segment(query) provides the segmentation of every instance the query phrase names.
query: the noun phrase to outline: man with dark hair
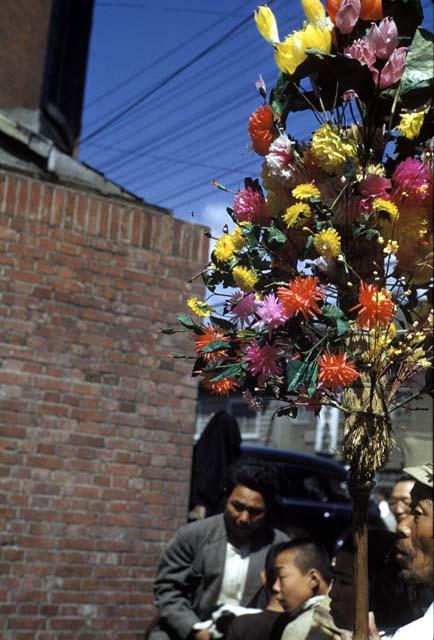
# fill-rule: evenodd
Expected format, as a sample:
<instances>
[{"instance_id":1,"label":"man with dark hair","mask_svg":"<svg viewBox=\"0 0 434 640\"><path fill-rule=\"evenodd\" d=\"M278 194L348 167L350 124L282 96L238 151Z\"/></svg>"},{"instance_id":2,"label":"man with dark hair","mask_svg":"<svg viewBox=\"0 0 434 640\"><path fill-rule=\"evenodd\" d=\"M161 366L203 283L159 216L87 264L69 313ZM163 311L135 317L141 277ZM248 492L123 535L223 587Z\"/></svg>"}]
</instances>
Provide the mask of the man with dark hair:
<instances>
[{"instance_id":1,"label":"man with dark hair","mask_svg":"<svg viewBox=\"0 0 434 640\"><path fill-rule=\"evenodd\" d=\"M244 459L238 461L230 470L226 486L226 507L224 513L182 526L163 554L158 566L154 589L156 606L160 615L159 629L151 634L151 640L210 640L211 634L208 623L214 610L223 604L262 608L265 603L260 576L268 549L275 543L287 539L285 534L269 526L266 519L267 512L277 493L277 480L273 469L264 463Z\"/></svg>"}]
</instances>

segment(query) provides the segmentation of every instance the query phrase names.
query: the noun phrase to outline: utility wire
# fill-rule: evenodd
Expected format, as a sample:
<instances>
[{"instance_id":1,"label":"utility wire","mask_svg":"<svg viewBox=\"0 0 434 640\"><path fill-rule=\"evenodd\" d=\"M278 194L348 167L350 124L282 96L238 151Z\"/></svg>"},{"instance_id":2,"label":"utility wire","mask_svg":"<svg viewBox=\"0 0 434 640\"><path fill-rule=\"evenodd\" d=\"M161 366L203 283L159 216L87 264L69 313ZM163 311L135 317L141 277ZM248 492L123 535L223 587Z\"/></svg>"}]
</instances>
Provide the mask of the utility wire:
<instances>
[{"instance_id":1,"label":"utility wire","mask_svg":"<svg viewBox=\"0 0 434 640\"><path fill-rule=\"evenodd\" d=\"M218 15L226 15L221 11L202 9L194 9L154 5L149 5L134 3L121 3L99 2L94 5L98 8L117 8L157 10L168 12L187 13L201 14ZM239 17L239 14L231 14L238 17Z\"/></svg>"},{"instance_id":2,"label":"utility wire","mask_svg":"<svg viewBox=\"0 0 434 640\"><path fill-rule=\"evenodd\" d=\"M164 87L175 78L217 48L230 37L234 35L251 20L251 15L248 15L235 26L226 33L187 62L182 65L172 72L151 89L146 92L139 98L130 105L122 110L116 115L111 118L80 141L82 143L95 137L112 125L138 105ZM274 1L270 0L269 5Z\"/></svg>"},{"instance_id":3,"label":"utility wire","mask_svg":"<svg viewBox=\"0 0 434 640\"><path fill-rule=\"evenodd\" d=\"M85 105L85 111L101 101L108 96L111 95L150 69L153 68L175 53L173 49L172 49L154 60L150 63L137 71L95 98ZM227 16L214 22L210 25L200 30L193 35L176 46L176 52L178 55L178 52L219 25L226 20L226 19L235 15L234 13L229 13ZM237 10L240 10L250 3L250 0L247 0L239 6Z\"/></svg>"}]
</instances>

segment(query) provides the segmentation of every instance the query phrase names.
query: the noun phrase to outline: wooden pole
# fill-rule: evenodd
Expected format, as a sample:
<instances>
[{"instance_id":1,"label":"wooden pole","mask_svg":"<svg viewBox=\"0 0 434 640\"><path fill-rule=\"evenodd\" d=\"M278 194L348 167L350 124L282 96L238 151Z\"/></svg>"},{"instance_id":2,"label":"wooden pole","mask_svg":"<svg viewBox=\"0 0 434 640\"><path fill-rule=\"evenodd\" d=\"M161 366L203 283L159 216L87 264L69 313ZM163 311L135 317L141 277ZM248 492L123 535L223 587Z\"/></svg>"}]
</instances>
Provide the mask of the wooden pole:
<instances>
[{"instance_id":1,"label":"wooden pole","mask_svg":"<svg viewBox=\"0 0 434 640\"><path fill-rule=\"evenodd\" d=\"M354 631L353 640L369 640L368 623L369 600L368 579L368 502L371 491L374 485L372 479L361 482L355 479L350 476L348 484L350 493L353 499L353 528L354 566L354 590L355 594L354 603Z\"/></svg>"}]
</instances>

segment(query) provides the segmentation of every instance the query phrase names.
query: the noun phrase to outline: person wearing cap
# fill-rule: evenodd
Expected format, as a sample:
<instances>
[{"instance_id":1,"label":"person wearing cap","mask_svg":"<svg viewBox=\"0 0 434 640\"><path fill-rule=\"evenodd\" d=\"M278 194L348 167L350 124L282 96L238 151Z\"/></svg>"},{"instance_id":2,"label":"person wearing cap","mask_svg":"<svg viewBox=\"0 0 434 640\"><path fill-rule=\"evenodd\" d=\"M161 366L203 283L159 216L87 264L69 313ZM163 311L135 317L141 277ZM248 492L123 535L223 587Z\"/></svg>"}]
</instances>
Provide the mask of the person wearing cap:
<instances>
[{"instance_id":1,"label":"person wearing cap","mask_svg":"<svg viewBox=\"0 0 434 640\"><path fill-rule=\"evenodd\" d=\"M401 567L401 575L404 580L411 584L434 588L433 564L434 560L433 490L433 462L428 463L415 467L405 468L404 472L414 479L415 483L411 493L412 504L410 513L397 524L396 557ZM434 628L434 604L431 600L431 604L423 616L398 629L394 635L392 640L432 640Z\"/></svg>"}]
</instances>

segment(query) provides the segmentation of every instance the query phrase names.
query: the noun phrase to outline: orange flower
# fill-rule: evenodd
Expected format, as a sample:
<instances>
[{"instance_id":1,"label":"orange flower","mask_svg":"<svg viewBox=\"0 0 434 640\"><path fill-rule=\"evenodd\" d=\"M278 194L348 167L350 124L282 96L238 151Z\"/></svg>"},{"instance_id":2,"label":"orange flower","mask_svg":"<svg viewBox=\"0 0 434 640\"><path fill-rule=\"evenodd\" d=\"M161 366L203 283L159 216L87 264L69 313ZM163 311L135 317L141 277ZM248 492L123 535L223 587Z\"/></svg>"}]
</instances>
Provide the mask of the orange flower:
<instances>
[{"instance_id":1,"label":"orange flower","mask_svg":"<svg viewBox=\"0 0 434 640\"><path fill-rule=\"evenodd\" d=\"M276 137L276 133L273 120L273 113L271 108L268 104L260 107L250 116L248 126L248 131L252 142L252 146L255 152L260 155L263 156L267 155L270 145Z\"/></svg>"},{"instance_id":2,"label":"orange flower","mask_svg":"<svg viewBox=\"0 0 434 640\"><path fill-rule=\"evenodd\" d=\"M196 341L195 351L201 355L206 361L227 355L225 349L218 350L208 353L201 353L205 347L218 340L228 341L227 336L212 325L208 326L202 326L204 333L200 335L195 335L195 343Z\"/></svg>"},{"instance_id":3,"label":"orange flower","mask_svg":"<svg viewBox=\"0 0 434 640\"><path fill-rule=\"evenodd\" d=\"M279 299L283 306L285 314L289 317L301 313L307 321L309 315L316 316L320 311L317 301L323 300L325 296L318 288L318 278L310 276L303 277L299 276L289 283L287 287L279 287L277 291Z\"/></svg>"},{"instance_id":4,"label":"orange flower","mask_svg":"<svg viewBox=\"0 0 434 640\"><path fill-rule=\"evenodd\" d=\"M238 385L235 380L229 378L225 378L221 380L212 382L214 381L209 380L214 376L211 374L205 374L202 381L205 387L215 395L223 396L227 396L234 390L238 387Z\"/></svg>"},{"instance_id":5,"label":"orange flower","mask_svg":"<svg viewBox=\"0 0 434 640\"><path fill-rule=\"evenodd\" d=\"M367 21L372 20L381 20L383 17L382 0L361 0L361 4L360 19ZM335 23L336 15L342 3L342 0L326 0L326 6L327 12L333 23Z\"/></svg>"},{"instance_id":6,"label":"orange flower","mask_svg":"<svg viewBox=\"0 0 434 640\"><path fill-rule=\"evenodd\" d=\"M388 325L393 319L395 311L395 306L391 298L390 294L385 288L379 289L374 285L362 282L360 287L359 298L359 304L350 309L350 311L358 310L358 314L357 323L361 326L370 329L374 328L377 324Z\"/></svg>"},{"instance_id":7,"label":"orange flower","mask_svg":"<svg viewBox=\"0 0 434 640\"><path fill-rule=\"evenodd\" d=\"M325 385L323 386L331 387L348 386L359 377L359 374L350 361L347 361L347 354L345 353L332 354L324 353L319 360L319 381Z\"/></svg>"}]
</instances>

